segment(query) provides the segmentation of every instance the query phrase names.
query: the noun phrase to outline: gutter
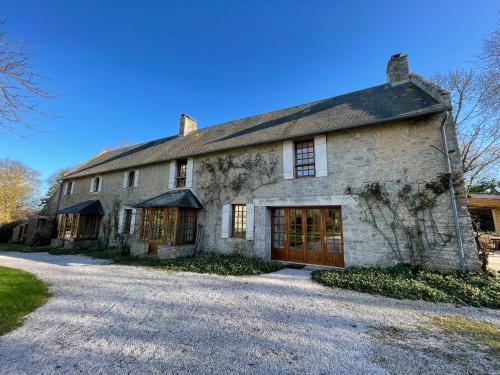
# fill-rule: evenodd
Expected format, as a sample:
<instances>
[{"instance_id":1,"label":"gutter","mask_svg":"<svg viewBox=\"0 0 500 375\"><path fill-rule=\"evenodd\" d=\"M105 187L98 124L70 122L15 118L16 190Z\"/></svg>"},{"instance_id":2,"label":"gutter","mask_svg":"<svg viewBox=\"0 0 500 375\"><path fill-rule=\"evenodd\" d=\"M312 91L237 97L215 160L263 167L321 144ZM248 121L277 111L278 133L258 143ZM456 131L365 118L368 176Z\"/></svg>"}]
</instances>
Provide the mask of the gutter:
<instances>
[{"instance_id":1,"label":"gutter","mask_svg":"<svg viewBox=\"0 0 500 375\"><path fill-rule=\"evenodd\" d=\"M455 227L455 233L457 241L457 251L459 256L460 262L460 266L462 270L466 270L465 260L463 246L463 241L461 229L458 214L455 192L453 181L452 170L450 161L449 156L449 152L445 128L446 123L449 117L449 110L445 114L441 123L441 136L442 140L446 166L447 172L449 176L449 189L450 195L451 205Z\"/></svg>"}]
</instances>

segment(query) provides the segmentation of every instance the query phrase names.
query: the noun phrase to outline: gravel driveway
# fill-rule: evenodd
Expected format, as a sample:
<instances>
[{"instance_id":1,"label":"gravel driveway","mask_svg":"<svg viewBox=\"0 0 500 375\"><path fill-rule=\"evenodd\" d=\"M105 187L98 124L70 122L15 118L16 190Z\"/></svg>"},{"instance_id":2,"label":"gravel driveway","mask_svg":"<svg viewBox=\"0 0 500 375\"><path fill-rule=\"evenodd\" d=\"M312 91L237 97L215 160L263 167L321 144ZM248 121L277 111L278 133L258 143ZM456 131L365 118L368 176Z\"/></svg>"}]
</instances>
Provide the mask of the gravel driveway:
<instances>
[{"instance_id":1,"label":"gravel driveway","mask_svg":"<svg viewBox=\"0 0 500 375\"><path fill-rule=\"evenodd\" d=\"M268 374L272 373L343 374L430 373L492 373L495 359L472 342L452 339L438 331L420 329L432 313L455 313L500 323L500 313L488 309L460 308L448 305L395 300L322 287L311 282L309 271L287 269L269 275L240 277L226 277L187 273L174 273L145 268L114 265L80 256L53 256L46 253L1 253L0 264L30 271L50 283L52 296L48 302L27 317L23 326L0 338L0 374L50 374L57 373L126 374L173 373L177 374L236 373Z\"/></svg>"}]
</instances>

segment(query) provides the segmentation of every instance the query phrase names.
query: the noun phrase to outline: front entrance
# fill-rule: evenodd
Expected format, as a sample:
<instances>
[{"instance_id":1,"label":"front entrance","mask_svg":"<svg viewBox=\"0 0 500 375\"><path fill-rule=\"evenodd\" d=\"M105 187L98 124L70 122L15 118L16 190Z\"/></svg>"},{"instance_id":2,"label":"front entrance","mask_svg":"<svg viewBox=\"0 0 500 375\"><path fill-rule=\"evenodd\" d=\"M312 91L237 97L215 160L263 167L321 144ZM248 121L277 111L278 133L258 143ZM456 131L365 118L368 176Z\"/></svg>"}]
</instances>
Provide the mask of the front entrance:
<instances>
[{"instance_id":1,"label":"front entrance","mask_svg":"<svg viewBox=\"0 0 500 375\"><path fill-rule=\"evenodd\" d=\"M294 262L328 265L342 267L344 266L341 207L291 207L289 208L272 208L272 249L271 253L272 259Z\"/></svg>"}]
</instances>

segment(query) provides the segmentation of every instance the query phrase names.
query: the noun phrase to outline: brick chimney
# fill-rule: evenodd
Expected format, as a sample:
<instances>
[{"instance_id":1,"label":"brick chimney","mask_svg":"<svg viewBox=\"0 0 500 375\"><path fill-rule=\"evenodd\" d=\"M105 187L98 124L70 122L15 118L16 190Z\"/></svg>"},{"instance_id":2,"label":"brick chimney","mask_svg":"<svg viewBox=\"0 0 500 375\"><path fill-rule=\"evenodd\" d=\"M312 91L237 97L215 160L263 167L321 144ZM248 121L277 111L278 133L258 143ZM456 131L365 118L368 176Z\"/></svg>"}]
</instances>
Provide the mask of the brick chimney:
<instances>
[{"instance_id":1,"label":"brick chimney","mask_svg":"<svg viewBox=\"0 0 500 375\"><path fill-rule=\"evenodd\" d=\"M197 121L193 118L186 114L181 114L180 121L179 132L179 136L184 136L196 130L197 130Z\"/></svg>"},{"instance_id":2,"label":"brick chimney","mask_svg":"<svg viewBox=\"0 0 500 375\"><path fill-rule=\"evenodd\" d=\"M406 54L400 53L392 55L388 63L386 71L388 81L392 87L409 81L409 72L408 59Z\"/></svg>"}]
</instances>

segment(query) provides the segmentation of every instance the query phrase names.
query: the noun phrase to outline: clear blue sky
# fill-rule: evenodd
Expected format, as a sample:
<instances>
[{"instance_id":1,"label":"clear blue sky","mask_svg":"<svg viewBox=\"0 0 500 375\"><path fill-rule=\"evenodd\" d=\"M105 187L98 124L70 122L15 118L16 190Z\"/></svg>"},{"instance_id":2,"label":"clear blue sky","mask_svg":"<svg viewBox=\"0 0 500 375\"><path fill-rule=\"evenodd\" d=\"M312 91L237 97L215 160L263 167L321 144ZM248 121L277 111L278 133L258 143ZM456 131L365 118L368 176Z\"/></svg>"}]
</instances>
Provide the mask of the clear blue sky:
<instances>
[{"instance_id":1,"label":"clear blue sky","mask_svg":"<svg viewBox=\"0 0 500 375\"><path fill-rule=\"evenodd\" d=\"M38 119L35 124L41 131L31 133L26 137L0 134L0 157L21 160L47 177L59 168L78 164L106 147L145 141L177 133L180 113L186 112L196 118L200 128L245 116L302 103L384 83L386 63L391 54L402 51L409 55L410 69L426 76L468 64L480 50L482 38L495 27L500 8L497 1L412 1L408 7L404 1L167 1L45 1L0 0L0 18L8 19L4 28L12 38L32 42L32 66L50 78L44 85L59 97L41 106L57 118Z\"/></svg>"}]
</instances>

